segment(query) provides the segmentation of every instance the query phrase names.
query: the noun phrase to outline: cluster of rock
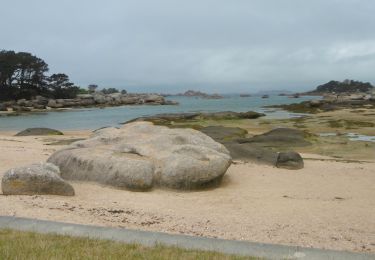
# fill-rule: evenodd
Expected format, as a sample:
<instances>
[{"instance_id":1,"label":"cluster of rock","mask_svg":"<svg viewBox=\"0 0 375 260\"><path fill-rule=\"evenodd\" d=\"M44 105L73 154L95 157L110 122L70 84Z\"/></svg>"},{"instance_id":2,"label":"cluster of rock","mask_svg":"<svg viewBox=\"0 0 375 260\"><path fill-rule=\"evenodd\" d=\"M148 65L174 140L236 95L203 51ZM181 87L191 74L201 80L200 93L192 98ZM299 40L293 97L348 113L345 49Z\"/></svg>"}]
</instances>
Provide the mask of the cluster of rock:
<instances>
[{"instance_id":1,"label":"cluster of rock","mask_svg":"<svg viewBox=\"0 0 375 260\"><path fill-rule=\"evenodd\" d=\"M78 107L110 106L131 105L140 105L144 104L151 105L177 105L177 102L167 100L162 96L158 94L125 94L119 93L105 94L99 92L91 94L79 94L75 99L51 99L37 95L34 99L30 100L23 99L15 101L8 101L0 104L0 111L5 111L9 110L18 111L27 111L47 109L67 108Z\"/></svg>"},{"instance_id":2,"label":"cluster of rock","mask_svg":"<svg viewBox=\"0 0 375 260\"><path fill-rule=\"evenodd\" d=\"M204 93L200 91L189 90L184 93L180 93L176 95L178 96L195 97L197 97L207 99L220 99L224 98L224 97L216 93L214 94L210 94Z\"/></svg>"},{"instance_id":3,"label":"cluster of rock","mask_svg":"<svg viewBox=\"0 0 375 260\"><path fill-rule=\"evenodd\" d=\"M221 144L201 132L191 129L172 129L162 126L156 126L149 122L135 122L125 125L121 128L106 128L95 131L91 138L73 143L65 148L52 154L47 163L43 164L35 164L25 167L11 169L5 173L2 182L2 190L4 195L28 195L41 194L64 195L69 196L74 195L74 189L65 180L91 181L124 189L146 191L156 186L177 189L199 189L218 185L231 163L231 158L227 149Z\"/></svg>"}]
</instances>

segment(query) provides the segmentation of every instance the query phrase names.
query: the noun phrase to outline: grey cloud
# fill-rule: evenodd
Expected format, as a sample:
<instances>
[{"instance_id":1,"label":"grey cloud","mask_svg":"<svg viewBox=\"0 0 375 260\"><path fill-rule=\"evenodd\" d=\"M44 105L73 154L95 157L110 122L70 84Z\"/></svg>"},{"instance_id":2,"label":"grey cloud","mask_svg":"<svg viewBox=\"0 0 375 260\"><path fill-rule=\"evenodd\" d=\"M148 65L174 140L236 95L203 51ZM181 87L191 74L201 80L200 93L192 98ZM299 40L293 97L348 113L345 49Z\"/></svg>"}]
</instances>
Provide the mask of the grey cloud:
<instances>
[{"instance_id":1,"label":"grey cloud","mask_svg":"<svg viewBox=\"0 0 375 260\"><path fill-rule=\"evenodd\" d=\"M199 0L180 1L170 0L106 0L57 1L41 0L1 0L2 15L0 19L2 29L0 48L31 52L45 59L50 66L51 72L66 72L75 83L84 86L91 83L96 83L102 86L124 87L133 91L150 91L173 92L189 88L204 89L209 92L256 91L260 89L308 89L331 79L341 80L347 78L375 82L373 70L375 66L375 35L372 30L375 26L375 2L371 0L316 0L312 1L290 0Z\"/></svg>"}]
</instances>

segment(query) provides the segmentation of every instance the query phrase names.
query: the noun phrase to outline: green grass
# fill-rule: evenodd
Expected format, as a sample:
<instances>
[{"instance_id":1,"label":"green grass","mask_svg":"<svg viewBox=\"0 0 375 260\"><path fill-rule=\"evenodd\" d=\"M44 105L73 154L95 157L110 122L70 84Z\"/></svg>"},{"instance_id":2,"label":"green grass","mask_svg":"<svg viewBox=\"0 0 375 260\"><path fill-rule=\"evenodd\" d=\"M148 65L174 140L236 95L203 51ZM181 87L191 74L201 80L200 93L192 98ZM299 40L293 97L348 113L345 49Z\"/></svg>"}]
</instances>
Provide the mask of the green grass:
<instances>
[{"instance_id":1,"label":"green grass","mask_svg":"<svg viewBox=\"0 0 375 260\"><path fill-rule=\"evenodd\" d=\"M38 259L216 259L256 259L258 258L241 257L211 252L188 250L172 247L168 247L160 245L150 248L134 244L127 244L105 240L99 240L48 234L40 234L28 232L22 232L5 229L7 230L0 230L0 259L34 260Z\"/></svg>"}]
</instances>

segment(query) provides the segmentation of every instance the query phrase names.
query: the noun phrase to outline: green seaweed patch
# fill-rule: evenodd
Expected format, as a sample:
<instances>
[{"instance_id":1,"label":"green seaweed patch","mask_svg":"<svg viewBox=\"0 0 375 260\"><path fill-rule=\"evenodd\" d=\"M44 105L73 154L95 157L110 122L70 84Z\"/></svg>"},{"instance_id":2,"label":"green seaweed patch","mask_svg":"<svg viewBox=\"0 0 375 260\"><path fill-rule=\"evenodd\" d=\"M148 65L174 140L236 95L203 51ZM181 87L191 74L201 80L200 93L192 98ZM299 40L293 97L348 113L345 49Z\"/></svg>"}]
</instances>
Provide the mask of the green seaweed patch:
<instances>
[{"instance_id":1,"label":"green seaweed patch","mask_svg":"<svg viewBox=\"0 0 375 260\"><path fill-rule=\"evenodd\" d=\"M375 127L375 123L365 121L353 120L349 120L341 119L339 120L331 120L327 121L328 126L332 128L338 128L355 129L363 127Z\"/></svg>"}]
</instances>

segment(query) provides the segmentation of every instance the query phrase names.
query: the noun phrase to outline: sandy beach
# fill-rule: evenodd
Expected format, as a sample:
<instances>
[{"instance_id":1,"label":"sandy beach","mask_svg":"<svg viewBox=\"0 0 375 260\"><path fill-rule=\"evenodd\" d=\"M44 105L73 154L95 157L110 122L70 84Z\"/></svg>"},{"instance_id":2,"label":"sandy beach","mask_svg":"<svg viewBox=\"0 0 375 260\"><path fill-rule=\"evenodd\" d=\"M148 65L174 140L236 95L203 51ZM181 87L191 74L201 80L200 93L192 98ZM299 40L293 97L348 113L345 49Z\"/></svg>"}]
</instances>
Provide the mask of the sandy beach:
<instances>
[{"instance_id":1,"label":"sandy beach","mask_svg":"<svg viewBox=\"0 0 375 260\"><path fill-rule=\"evenodd\" d=\"M229 169L220 188L194 192L181 192L159 189L155 189L149 192L135 192L120 190L91 183L71 182L76 192L75 197L47 196L0 196L0 215L25 217L76 223L118 227L232 239L343 250L375 252L375 161L351 162L330 157L304 153L305 169L294 171L249 163L235 162ZM64 145L52 145L58 140L87 137L91 131L65 131L65 136L41 137L13 137L14 132L0 132L0 174L13 167L44 161L57 149L61 149Z\"/></svg>"}]
</instances>

